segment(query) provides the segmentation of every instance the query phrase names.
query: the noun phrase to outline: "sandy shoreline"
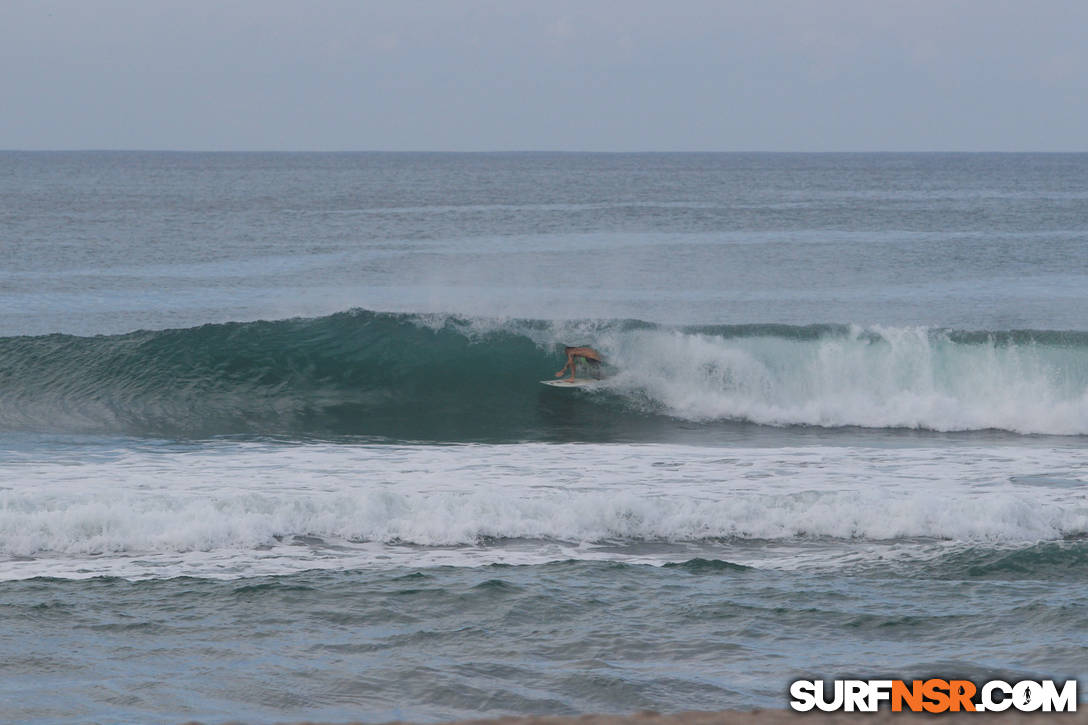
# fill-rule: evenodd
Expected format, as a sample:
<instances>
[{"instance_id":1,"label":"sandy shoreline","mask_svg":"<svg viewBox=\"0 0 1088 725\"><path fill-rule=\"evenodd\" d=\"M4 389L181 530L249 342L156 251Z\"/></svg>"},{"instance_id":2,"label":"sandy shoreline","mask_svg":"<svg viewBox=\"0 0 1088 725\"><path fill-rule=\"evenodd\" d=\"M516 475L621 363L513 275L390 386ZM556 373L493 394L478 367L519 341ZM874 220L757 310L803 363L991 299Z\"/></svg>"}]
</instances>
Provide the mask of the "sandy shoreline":
<instances>
[{"instance_id":1,"label":"sandy shoreline","mask_svg":"<svg viewBox=\"0 0 1088 725\"><path fill-rule=\"evenodd\" d=\"M870 725L883 725L908 723L954 725L995 721L1009 725L1046 725L1050 723L1061 723L1065 725L1088 725L1088 707L1082 707L1078 713L951 713L936 715L881 711L877 713L798 713L787 710L724 711L712 712L689 712L670 714L643 712L627 715L535 716L512 716L451 722L444 725L815 725L849 725L859 723ZM304 721L290 725L365 725L360 722L335 724ZM222 725L254 725L238 721L232 721ZM385 725L409 725L399 721ZM183 725L205 725L195 721Z\"/></svg>"}]
</instances>

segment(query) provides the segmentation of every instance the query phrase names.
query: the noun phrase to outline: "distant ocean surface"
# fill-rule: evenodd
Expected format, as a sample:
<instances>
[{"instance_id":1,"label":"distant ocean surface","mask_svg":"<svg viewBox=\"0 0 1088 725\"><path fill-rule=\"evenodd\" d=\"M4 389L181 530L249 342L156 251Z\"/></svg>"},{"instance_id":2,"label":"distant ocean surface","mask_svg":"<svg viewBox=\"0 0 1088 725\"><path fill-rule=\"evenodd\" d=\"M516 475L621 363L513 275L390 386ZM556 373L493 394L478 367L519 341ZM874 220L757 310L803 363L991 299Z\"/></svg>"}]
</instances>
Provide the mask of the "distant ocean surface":
<instances>
[{"instance_id":1,"label":"distant ocean surface","mask_svg":"<svg viewBox=\"0 0 1088 725\"><path fill-rule=\"evenodd\" d=\"M431 721L502 714L785 707L790 680L825 677L1080 678L1081 699L1088 695L1088 154L263 154L0 152L0 721L33 723L314 720ZM592 345L604 355L606 380L591 391L542 387L563 364L562 345Z\"/></svg>"}]
</instances>

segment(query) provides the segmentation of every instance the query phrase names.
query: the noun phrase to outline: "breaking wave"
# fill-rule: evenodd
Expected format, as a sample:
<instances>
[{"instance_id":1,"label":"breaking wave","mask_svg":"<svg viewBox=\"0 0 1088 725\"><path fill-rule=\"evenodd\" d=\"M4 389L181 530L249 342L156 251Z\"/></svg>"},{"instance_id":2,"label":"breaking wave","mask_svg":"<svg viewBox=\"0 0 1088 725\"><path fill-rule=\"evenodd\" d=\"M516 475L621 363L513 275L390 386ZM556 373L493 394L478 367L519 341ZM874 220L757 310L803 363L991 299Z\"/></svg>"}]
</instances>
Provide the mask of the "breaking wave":
<instances>
[{"instance_id":1,"label":"breaking wave","mask_svg":"<svg viewBox=\"0 0 1088 725\"><path fill-rule=\"evenodd\" d=\"M90 337L57 335L0 338L0 430L113 433L147 436L272 435L303 436L373 436L410 440L579 440L657 430L679 421L687 425L755 424L779 426L898 428L943 431L998 429L1023 434L1088 435L1088 333L1052 331L963 331L910 327L744 325L704 327L670 327L629 320L561 322L379 313L359 309L320 318L214 324L193 328ZM610 377L592 393L553 390L537 384L561 366L563 344L594 344L608 359Z\"/></svg>"}]
</instances>

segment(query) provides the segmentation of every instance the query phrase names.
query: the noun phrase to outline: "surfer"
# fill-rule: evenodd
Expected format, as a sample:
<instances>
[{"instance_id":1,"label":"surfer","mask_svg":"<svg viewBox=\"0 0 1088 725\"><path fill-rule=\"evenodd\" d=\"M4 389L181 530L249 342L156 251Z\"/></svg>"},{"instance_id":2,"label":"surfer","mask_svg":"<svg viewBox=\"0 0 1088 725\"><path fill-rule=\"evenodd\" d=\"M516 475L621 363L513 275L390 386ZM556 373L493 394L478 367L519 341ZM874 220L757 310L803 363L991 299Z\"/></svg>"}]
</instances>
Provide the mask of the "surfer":
<instances>
[{"instance_id":1,"label":"surfer","mask_svg":"<svg viewBox=\"0 0 1088 725\"><path fill-rule=\"evenodd\" d=\"M565 351L567 359L563 368L554 375L559 379L569 367L570 373L569 381L574 381L576 364L581 363L589 367L591 375L596 379L600 379L601 375L600 369L602 361L600 353L590 347L584 346L566 346Z\"/></svg>"}]
</instances>

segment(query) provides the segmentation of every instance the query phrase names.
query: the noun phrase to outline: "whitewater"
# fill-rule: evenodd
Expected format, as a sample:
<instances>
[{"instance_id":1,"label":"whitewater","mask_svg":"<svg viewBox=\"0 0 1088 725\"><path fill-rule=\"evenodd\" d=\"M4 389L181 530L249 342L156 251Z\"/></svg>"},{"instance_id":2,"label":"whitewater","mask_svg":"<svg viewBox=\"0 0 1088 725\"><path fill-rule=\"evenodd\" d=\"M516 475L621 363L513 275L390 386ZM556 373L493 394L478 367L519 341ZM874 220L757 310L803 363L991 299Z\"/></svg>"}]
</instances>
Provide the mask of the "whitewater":
<instances>
[{"instance_id":1,"label":"whitewater","mask_svg":"<svg viewBox=\"0 0 1088 725\"><path fill-rule=\"evenodd\" d=\"M544 563L565 560L608 560L658 565L701 557L772 570L853 565L932 556L953 546L1006 547L1088 537L1088 506L1081 489L1088 474L1088 454L1082 448L910 449L906 451L848 447L730 448L725 459L721 449L658 445L591 444L298 446L221 442L211 446L144 445L85 461L77 446L55 451L45 460L24 457L6 466L19 484L0 493L0 578L122 576L128 578L203 576L218 578L286 574L305 570Z\"/></svg>"}]
</instances>

